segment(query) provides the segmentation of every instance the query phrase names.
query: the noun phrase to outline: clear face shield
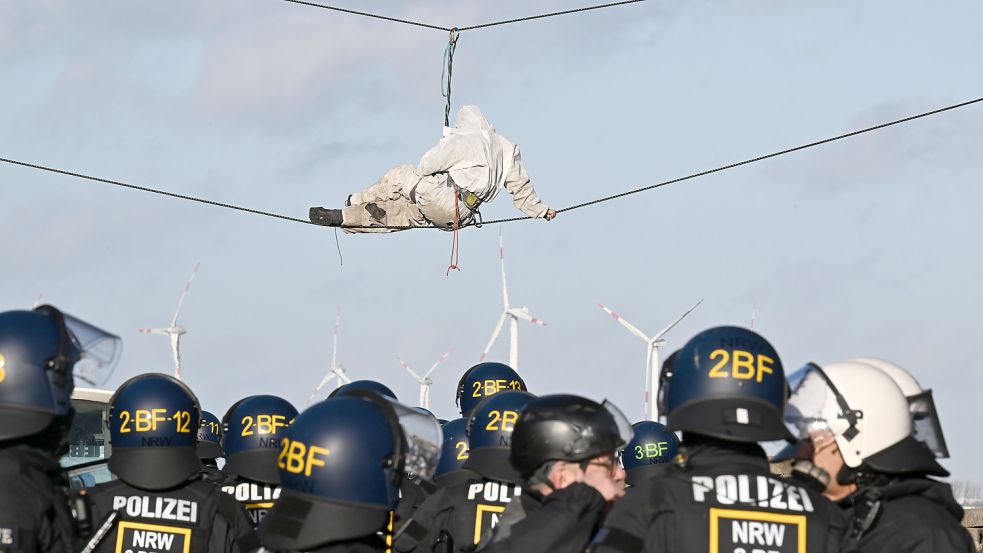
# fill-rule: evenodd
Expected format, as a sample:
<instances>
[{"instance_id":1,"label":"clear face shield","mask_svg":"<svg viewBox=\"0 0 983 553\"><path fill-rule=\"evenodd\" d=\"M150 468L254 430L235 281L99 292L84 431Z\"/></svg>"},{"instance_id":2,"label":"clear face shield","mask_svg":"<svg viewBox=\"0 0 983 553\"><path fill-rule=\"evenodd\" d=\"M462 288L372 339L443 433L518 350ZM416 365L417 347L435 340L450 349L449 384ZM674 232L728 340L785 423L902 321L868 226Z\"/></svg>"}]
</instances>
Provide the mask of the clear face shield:
<instances>
[{"instance_id":1,"label":"clear face shield","mask_svg":"<svg viewBox=\"0 0 983 553\"><path fill-rule=\"evenodd\" d=\"M949 454L938 416L931 390L926 390L918 394L907 398L913 421L913 434L916 439L926 445L932 451L936 458L948 458Z\"/></svg>"},{"instance_id":2,"label":"clear face shield","mask_svg":"<svg viewBox=\"0 0 983 553\"><path fill-rule=\"evenodd\" d=\"M75 346L82 352L80 360L75 364L73 374L75 379L87 385L97 387L104 385L112 374L119 360L122 348L122 342L121 338L98 328L91 324L63 312L65 322Z\"/></svg>"},{"instance_id":3,"label":"clear face shield","mask_svg":"<svg viewBox=\"0 0 983 553\"><path fill-rule=\"evenodd\" d=\"M634 437L634 430L632 425L619 408L609 401L605 399L601 404L602 409L596 416L605 416L600 413L605 413L613 419L618 435L619 442L614 451L616 457L620 459L622 453L625 447Z\"/></svg>"},{"instance_id":4,"label":"clear face shield","mask_svg":"<svg viewBox=\"0 0 983 553\"><path fill-rule=\"evenodd\" d=\"M790 393L786 410L785 421L792 434L801 440L809 440L817 432L828 432L835 436L841 436L851 441L859 432L857 424L863 414L852 409L820 367L813 364L808 364L787 377Z\"/></svg>"},{"instance_id":5,"label":"clear face shield","mask_svg":"<svg viewBox=\"0 0 983 553\"><path fill-rule=\"evenodd\" d=\"M401 428L405 442L405 448L402 452L404 475L428 481L432 480L440 459L441 446L443 438L440 425L436 418L429 414L423 413L388 398L383 398L391 407Z\"/></svg>"}]
</instances>

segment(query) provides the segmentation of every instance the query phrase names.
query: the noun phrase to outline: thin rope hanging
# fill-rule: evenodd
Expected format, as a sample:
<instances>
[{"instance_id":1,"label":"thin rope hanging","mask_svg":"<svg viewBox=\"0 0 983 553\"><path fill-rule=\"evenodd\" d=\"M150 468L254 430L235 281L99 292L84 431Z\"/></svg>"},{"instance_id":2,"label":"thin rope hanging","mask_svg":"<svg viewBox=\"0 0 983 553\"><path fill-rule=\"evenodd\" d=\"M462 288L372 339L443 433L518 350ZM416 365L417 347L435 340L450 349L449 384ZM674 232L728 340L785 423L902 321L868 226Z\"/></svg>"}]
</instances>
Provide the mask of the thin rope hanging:
<instances>
[{"instance_id":1,"label":"thin rope hanging","mask_svg":"<svg viewBox=\"0 0 983 553\"><path fill-rule=\"evenodd\" d=\"M449 117L451 109L451 85L453 69L453 59L456 48L457 41L459 37L458 33L456 29L450 29L448 42L444 52L444 63L442 68L441 81L441 94L446 100L444 115L444 126L449 128Z\"/></svg>"}]
</instances>

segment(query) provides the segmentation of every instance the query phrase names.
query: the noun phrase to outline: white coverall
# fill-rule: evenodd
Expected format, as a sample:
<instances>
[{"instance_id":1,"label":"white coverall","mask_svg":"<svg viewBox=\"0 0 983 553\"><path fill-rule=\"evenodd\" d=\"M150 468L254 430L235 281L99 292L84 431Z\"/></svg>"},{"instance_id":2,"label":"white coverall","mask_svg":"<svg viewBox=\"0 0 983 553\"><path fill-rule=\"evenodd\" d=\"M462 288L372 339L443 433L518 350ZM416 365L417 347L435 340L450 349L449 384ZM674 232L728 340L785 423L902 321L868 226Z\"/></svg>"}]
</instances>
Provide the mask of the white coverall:
<instances>
[{"instance_id":1,"label":"white coverall","mask_svg":"<svg viewBox=\"0 0 983 553\"><path fill-rule=\"evenodd\" d=\"M537 195L522 164L519 148L496 131L476 106L463 106L459 112L453 128L445 127L441 141L423 156L418 167L400 165L391 169L377 182L362 192L353 194L350 199L350 206L343 208L343 229L347 232L392 232L399 229L369 228L344 228L348 226L426 226L432 224L442 229L453 230L455 218L455 194L458 194L459 223L463 226L473 220L474 211L467 203L468 197L478 202L474 207L494 199L503 185L512 196L515 206L529 217L543 218L549 209Z\"/></svg>"}]
</instances>

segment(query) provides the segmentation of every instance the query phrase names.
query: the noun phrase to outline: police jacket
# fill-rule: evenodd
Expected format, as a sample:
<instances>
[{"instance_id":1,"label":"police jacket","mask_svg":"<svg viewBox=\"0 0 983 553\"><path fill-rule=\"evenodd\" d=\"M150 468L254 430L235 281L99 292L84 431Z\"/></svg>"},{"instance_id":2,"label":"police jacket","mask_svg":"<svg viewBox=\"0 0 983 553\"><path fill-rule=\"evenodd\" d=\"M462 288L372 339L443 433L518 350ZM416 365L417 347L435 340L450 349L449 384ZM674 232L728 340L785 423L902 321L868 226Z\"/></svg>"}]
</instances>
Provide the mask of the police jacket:
<instances>
[{"instance_id":1,"label":"police jacket","mask_svg":"<svg viewBox=\"0 0 983 553\"><path fill-rule=\"evenodd\" d=\"M409 524L404 527L397 525L397 529L402 531L395 544L396 552L405 553L412 551L419 553L441 553L474 551L482 537L489 534L508 505L521 494L521 486L478 477L467 481L438 490L420 505Z\"/></svg>"},{"instance_id":2,"label":"police jacket","mask_svg":"<svg viewBox=\"0 0 983 553\"><path fill-rule=\"evenodd\" d=\"M411 520L418 507L423 504L426 499L436 491L434 484L429 482L406 478L400 483L400 498L394 513L394 525L397 529Z\"/></svg>"},{"instance_id":3,"label":"police jacket","mask_svg":"<svg viewBox=\"0 0 983 553\"><path fill-rule=\"evenodd\" d=\"M683 450L683 455L665 476L651 479L629 489L624 497L616 502L591 548L591 553L732 552L821 553L838 551L845 527L844 516L834 505L817 493L771 474L766 456L757 444L741 444L707 439Z\"/></svg>"},{"instance_id":4,"label":"police jacket","mask_svg":"<svg viewBox=\"0 0 983 553\"><path fill-rule=\"evenodd\" d=\"M119 480L97 485L89 491L94 524L98 528L114 510L119 514L111 530L94 550L98 553L122 553L127 551L153 553L247 553L259 548L259 541L243 508L230 496L222 492L212 484L196 477L175 489L159 491L142 490Z\"/></svg>"},{"instance_id":5,"label":"police jacket","mask_svg":"<svg viewBox=\"0 0 983 553\"><path fill-rule=\"evenodd\" d=\"M67 484L57 461L52 454L37 448L19 444L0 448L0 552L5 553L73 553L77 550L75 525L66 493Z\"/></svg>"},{"instance_id":6,"label":"police jacket","mask_svg":"<svg viewBox=\"0 0 983 553\"><path fill-rule=\"evenodd\" d=\"M940 553L944 552L967 553L976 551L969 533L961 524L963 510L954 500L950 485L923 477L911 477L884 482L862 489L840 504L847 510L850 523L850 530L846 550L855 549L867 553ZM869 519L868 528L863 528Z\"/></svg>"},{"instance_id":7,"label":"police jacket","mask_svg":"<svg viewBox=\"0 0 983 553\"><path fill-rule=\"evenodd\" d=\"M527 552L582 553L591 541L600 522L607 503L598 491L584 483L576 483L545 496L532 489L524 488L518 501L511 504L503 514L489 540L484 540L478 549L484 553L523 553Z\"/></svg>"},{"instance_id":8,"label":"police jacket","mask_svg":"<svg viewBox=\"0 0 983 553\"><path fill-rule=\"evenodd\" d=\"M280 486L255 481L237 476L226 475L226 479L222 482L214 483L220 487L221 491L233 497L245 510L254 528L257 527L273 506L281 491Z\"/></svg>"}]
</instances>

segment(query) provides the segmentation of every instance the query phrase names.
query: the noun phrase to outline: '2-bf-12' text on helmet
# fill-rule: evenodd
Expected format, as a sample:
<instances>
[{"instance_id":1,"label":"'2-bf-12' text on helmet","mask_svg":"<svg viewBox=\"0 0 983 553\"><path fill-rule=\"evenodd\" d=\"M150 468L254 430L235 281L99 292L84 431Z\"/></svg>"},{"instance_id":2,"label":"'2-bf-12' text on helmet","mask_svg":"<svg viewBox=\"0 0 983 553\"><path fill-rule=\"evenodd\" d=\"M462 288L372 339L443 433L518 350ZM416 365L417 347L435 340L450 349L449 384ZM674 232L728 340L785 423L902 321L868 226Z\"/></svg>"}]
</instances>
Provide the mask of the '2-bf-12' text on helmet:
<instances>
[{"instance_id":1,"label":"'2-bf-12' text on helmet","mask_svg":"<svg viewBox=\"0 0 983 553\"><path fill-rule=\"evenodd\" d=\"M261 540L268 549L276 551L309 551L329 542L339 542L373 535L384 528L399 497L399 486L403 478L411 474L422 480L430 480L436 467L440 449L441 431L435 419L369 390L356 390L317 403L301 413L284 435L277 463L281 476L282 494L259 528Z\"/></svg>"},{"instance_id":2,"label":"'2-bf-12' text on helmet","mask_svg":"<svg viewBox=\"0 0 983 553\"><path fill-rule=\"evenodd\" d=\"M665 396L667 426L670 430L689 432L736 442L757 442L792 438L783 421L787 390L784 371L777 353L768 341L753 331L738 327L724 326L706 330L691 338L677 354L671 368L671 376Z\"/></svg>"},{"instance_id":3,"label":"'2-bf-12' text on helmet","mask_svg":"<svg viewBox=\"0 0 983 553\"><path fill-rule=\"evenodd\" d=\"M160 490L178 486L200 470L202 465L196 451L197 434L201 412L197 398L185 384L169 375L149 373L134 377L122 384L110 400L107 420L112 446L108 467L118 478L135 487L150 490Z\"/></svg>"},{"instance_id":4,"label":"'2-bf-12' text on helmet","mask_svg":"<svg viewBox=\"0 0 983 553\"><path fill-rule=\"evenodd\" d=\"M652 421L643 421L633 424L634 437L628 443L622 454L622 465L626 472L626 482L630 485L635 485L649 478L663 474L667 471L672 460L678 452L679 446L679 441L676 435L660 423Z\"/></svg>"},{"instance_id":5,"label":"'2-bf-12' text on helmet","mask_svg":"<svg viewBox=\"0 0 983 553\"><path fill-rule=\"evenodd\" d=\"M948 472L937 463L934 455L928 447L914 438L908 401L893 379L881 370L865 363L852 361L823 365L809 364L789 376L789 386L791 391L786 420L802 440L810 439L816 432L829 432L834 438L845 465L856 473L867 472L947 476Z\"/></svg>"},{"instance_id":6,"label":"'2-bf-12' text on helmet","mask_svg":"<svg viewBox=\"0 0 983 553\"><path fill-rule=\"evenodd\" d=\"M616 453L630 441L633 435L631 425L617 407L607 401L600 403L575 395L558 394L539 397L529 402L521 412L512 434L511 461L522 477L528 479L547 462L554 461L581 462L606 453Z\"/></svg>"},{"instance_id":7,"label":"'2-bf-12' text on helmet","mask_svg":"<svg viewBox=\"0 0 983 553\"><path fill-rule=\"evenodd\" d=\"M482 400L499 392L508 390L519 391L527 391L525 383L515 370L505 364L494 362L482 362L468 369L462 376L458 384L456 400L463 417L468 417L474 409Z\"/></svg>"},{"instance_id":8,"label":"'2-bf-12' text on helmet","mask_svg":"<svg viewBox=\"0 0 983 553\"><path fill-rule=\"evenodd\" d=\"M271 395L257 395L245 398L234 404L223 418L222 448L225 454L225 463L221 472L259 482L278 485L280 476L276 466L276 459L280 449L280 440L286 428L293 422L298 412L287 400Z\"/></svg>"},{"instance_id":9,"label":"'2-bf-12' text on helmet","mask_svg":"<svg viewBox=\"0 0 983 553\"><path fill-rule=\"evenodd\" d=\"M464 468L474 471L486 478L502 482L517 483L521 482L521 477L510 462L510 447L514 429L522 410L536 397L528 392L518 391L503 391L484 399L472 412L468 420L468 442L470 447L468 458L464 464Z\"/></svg>"}]
</instances>

